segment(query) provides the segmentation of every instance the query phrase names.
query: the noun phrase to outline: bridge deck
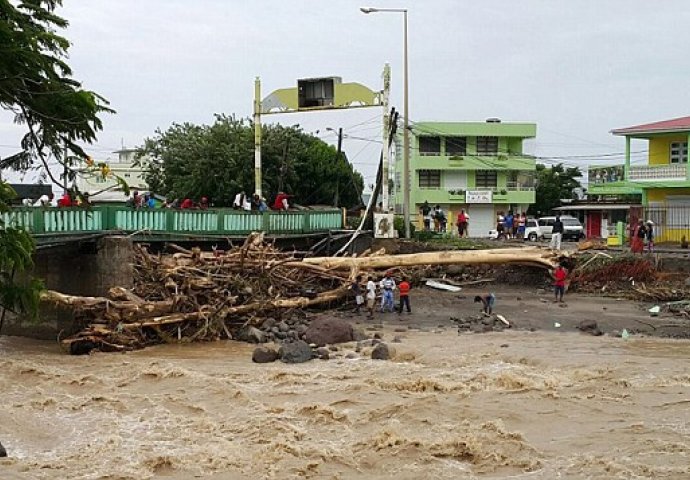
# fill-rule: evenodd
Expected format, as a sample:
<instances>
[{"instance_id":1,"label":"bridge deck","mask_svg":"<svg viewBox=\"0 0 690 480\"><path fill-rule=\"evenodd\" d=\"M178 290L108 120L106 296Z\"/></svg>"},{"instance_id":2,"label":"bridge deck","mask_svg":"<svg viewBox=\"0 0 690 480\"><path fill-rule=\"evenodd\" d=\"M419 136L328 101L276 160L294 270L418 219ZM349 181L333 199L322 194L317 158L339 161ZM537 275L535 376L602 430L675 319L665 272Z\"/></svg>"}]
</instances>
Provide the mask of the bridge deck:
<instances>
[{"instance_id":1,"label":"bridge deck","mask_svg":"<svg viewBox=\"0 0 690 480\"><path fill-rule=\"evenodd\" d=\"M261 231L271 235L295 235L325 232L344 228L344 218L342 210L317 210L250 212L228 209L192 210L157 209L136 209L120 206L96 206L91 208L52 208L30 207L16 208L0 215L6 226L16 226L23 227L36 236L56 236L113 231L164 236L168 238L195 236L202 236L207 238L245 235L254 231Z\"/></svg>"}]
</instances>

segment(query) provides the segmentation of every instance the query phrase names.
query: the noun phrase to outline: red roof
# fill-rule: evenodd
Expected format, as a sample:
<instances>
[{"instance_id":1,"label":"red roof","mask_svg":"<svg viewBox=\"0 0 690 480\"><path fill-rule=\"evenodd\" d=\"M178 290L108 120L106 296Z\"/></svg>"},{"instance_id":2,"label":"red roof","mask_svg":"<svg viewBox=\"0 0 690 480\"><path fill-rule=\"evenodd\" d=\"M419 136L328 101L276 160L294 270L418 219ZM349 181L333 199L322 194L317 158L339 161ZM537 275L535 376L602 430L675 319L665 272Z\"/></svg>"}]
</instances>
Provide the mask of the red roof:
<instances>
[{"instance_id":1,"label":"red roof","mask_svg":"<svg viewBox=\"0 0 690 480\"><path fill-rule=\"evenodd\" d=\"M611 130L614 135L650 134L654 133L690 131L690 116L686 116L669 120L662 121L623 128Z\"/></svg>"}]
</instances>

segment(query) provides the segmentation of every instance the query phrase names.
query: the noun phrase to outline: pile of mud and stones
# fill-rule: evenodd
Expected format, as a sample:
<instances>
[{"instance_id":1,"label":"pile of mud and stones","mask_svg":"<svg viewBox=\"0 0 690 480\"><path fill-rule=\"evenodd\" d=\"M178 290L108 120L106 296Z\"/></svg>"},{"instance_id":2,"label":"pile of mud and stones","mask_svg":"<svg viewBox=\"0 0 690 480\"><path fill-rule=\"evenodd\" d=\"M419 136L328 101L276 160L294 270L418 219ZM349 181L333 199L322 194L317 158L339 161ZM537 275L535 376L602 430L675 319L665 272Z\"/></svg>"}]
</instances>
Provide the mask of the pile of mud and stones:
<instances>
[{"instance_id":1,"label":"pile of mud and stones","mask_svg":"<svg viewBox=\"0 0 690 480\"><path fill-rule=\"evenodd\" d=\"M294 315L285 319L268 318L258 327L248 326L241 330L237 339L243 341L262 345L254 349L251 360L257 363L270 363L279 360L285 363L301 363L316 359L327 360L341 357L350 359L365 356L377 360L389 360L395 356L395 349L383 341L381 333L374 333L371 337L344 319L327 316L318 316ZM398 343L401 339L396 337L393 341Z\"/></svg>"},{"instance_id":2,"label":"pile of mud and stones","mask_svg":"<svg viewBox=\"0 0 690 480\"><path fill-rule=\"evenodd\" d=\"M512 324L506 324L504 319L498 315L492 314L492 315L482 313L475 315L471 315L460 317L451 317L451 321L457 324L458 329L458 333L466 333L470 332L475 333L500 332L507 328L511 328Z\"/></svg>"}]
</instances>

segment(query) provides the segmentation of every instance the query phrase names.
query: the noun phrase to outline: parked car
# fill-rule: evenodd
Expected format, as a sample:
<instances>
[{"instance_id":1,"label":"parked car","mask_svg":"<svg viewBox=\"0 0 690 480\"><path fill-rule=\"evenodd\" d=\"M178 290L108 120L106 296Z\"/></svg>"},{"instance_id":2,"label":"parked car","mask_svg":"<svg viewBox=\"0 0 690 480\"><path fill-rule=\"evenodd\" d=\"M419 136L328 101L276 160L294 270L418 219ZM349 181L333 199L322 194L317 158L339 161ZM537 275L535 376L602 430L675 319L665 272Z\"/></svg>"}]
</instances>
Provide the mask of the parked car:
<instances>
[{"instance_id":1,"label":"parked car","mask_svg":"<svg viewBox=\"0 0 690 480\"><path fill-rule=\"evenodd\" d=\"M564 228L563 235L563 239L577 241L586 237L585 236L583 226L577 218L569 216L561 216L560 218ZM537 220L539 234L538 238L550 239L552 235L552 230L556 217L554 216L547 217L542 217Z\"/></svg>"},{"instance_id":2,"label":"parked car","mask_svg":"<svg viewBox=\"0 0 690 480\"><path fill-rule=\"evenodd\" d=\"M544 238L542 233L539 227L537 219L531 218L526 219L524 238L527 240L534 242Z\"/></svg>"}]
</instances>

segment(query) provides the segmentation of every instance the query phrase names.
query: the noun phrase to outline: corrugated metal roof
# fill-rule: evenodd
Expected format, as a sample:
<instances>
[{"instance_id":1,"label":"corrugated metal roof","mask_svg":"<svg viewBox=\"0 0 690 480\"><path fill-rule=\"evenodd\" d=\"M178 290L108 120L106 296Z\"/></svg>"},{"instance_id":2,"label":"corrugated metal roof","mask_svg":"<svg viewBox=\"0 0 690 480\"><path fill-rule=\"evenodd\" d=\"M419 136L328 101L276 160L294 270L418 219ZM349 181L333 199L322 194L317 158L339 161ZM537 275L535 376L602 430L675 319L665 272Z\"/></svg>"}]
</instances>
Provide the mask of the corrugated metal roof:
<instances>
[{"instance_id":1,"label":"corrugated metal roof","mask_svg":"<svg viewBox=\"0 0 690 480\"><path fill-rule=\"evenodd\" d=\"M690 116L686 116L673 119L644 124L612 130L613 135L649 134L656 133L669 132L690 131Z\"/></svg>"}]
</instances>

